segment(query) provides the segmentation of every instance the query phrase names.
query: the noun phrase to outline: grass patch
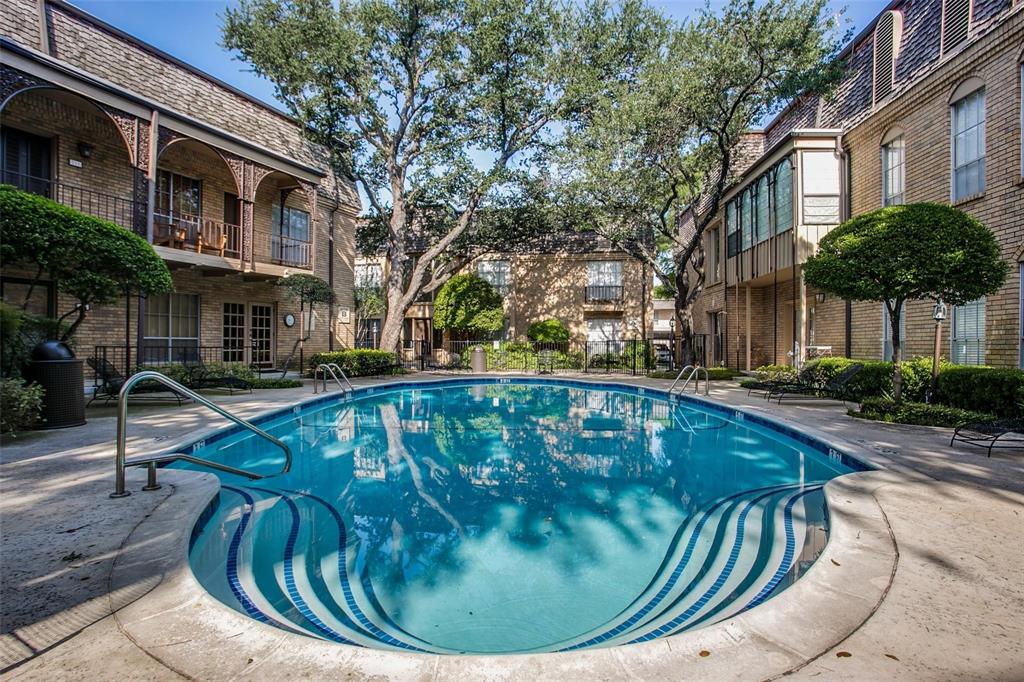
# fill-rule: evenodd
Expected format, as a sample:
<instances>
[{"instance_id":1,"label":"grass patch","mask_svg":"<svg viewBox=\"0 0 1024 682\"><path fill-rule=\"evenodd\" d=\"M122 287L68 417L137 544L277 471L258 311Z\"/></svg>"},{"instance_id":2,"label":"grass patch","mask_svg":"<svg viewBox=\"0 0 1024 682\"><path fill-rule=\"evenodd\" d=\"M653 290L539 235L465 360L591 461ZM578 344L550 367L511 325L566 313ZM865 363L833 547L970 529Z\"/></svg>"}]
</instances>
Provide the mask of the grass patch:
<instances>
[{"instance_id":1,"label":"grass patch","mask_svg":"<svg viewBox=\"0 0 1024 682\"><path fill-rule=\"evenodd\" d=\"M863 402L858 410L850 409L848 415L858 418L900 424L947 427L955 427L969 422L986 421L996 418L991 414L963 409L945 405L908 402L897 404L891 400L882 398L868 398Z\"/></svg>"}]
</instances>

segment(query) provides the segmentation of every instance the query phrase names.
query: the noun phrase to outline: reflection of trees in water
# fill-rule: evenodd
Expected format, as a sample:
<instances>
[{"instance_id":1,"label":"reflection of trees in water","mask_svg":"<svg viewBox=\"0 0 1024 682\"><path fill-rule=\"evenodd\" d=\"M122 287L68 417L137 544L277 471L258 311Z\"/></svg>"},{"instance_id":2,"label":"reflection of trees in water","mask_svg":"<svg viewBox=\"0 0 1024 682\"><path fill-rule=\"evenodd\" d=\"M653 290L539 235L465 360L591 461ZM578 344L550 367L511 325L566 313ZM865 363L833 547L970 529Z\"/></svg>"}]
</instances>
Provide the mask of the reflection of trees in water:
<instances>
[{"instance_id":1,"label":"reflection of trees in water","mask_svg":"<svg viewBox=\"0 0 1024 682\"><path fill-rule=\"evenodd\" d=\"M452 562L459 542L493 523L502 508L515 506L517 526L509 531L509 540L527 548L541 548L553 534L572 535L571 514L594 515L614 525L639 546L640 540L631 536L637 512L627 519L617 493L628 486L642 486L652 494L673 493L665 483L665 469L671 464L661 452L651 453L651 400L628 394L596 394L592 391L492 385L469 390L455 389L416 399L405 393L362 402L360 409L373 415L358 420L354 468L356 480L349 509L364 551L374 556L375 581L382 577L396 589L414 576L427 579L430 566ZM579 556L599 553L580 537Z\"/></svg>"}]
</instances>

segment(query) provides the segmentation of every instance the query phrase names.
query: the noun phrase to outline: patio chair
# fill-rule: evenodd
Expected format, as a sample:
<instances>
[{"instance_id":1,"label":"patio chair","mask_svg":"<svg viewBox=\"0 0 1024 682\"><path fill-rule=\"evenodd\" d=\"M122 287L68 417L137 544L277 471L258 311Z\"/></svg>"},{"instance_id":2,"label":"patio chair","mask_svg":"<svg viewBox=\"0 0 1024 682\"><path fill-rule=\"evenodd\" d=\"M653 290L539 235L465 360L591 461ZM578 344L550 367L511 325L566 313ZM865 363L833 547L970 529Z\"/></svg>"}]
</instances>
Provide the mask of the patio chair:
<instances>
[{"instance_id":1,"label":"patio chair","mask_svg":"<svg viewBox=\"0 0 1024 682\"><path fill-rule=\"evenodd\" d=\"M538 373L543 374L552 374L554 371L554 352L549 349L544 349L539 352L537 361L538 369Z\"/></svg>"},{"instance_id":2,"label":"patio chair","mask_svg":"<svg viewBox=\"0 0 1024 682\"><path fill-rule=\"evenodd\" d=\"M987 448L987 456L991 457L993 447L1024 449L1024 418L1008 418L982 422L973 422L961 425L956 428L950 442L951 447L956 442Z\"/></svg>"},{"instance_id":3,"label":"patio chair","mask_svg":"<svg viewBox=\"0 0 1024 682\"><path fill-rule=\"evenodd\" d=\"M785 398L796 398L829 399L845 401L854 397L850 392L851 382L856 375L864 368L863 364L856 363L849 366L822 386L812 383L783 383L771 390L768 396L769 401L774 397L779 404Z\"/></svg>"},{"instance_id":4,"label":"patio chair","mask_svg":"<svg viewBox=\"0 0 1024 682\"><path fill-rule=\"evenodd\" d=\"M224 231L209 227L206 227L199 230L197 242L197 253L201 254L204 248L210 250L217 252L217 256L224 257L227 240L227 235Z\"/></svg>"},{"instance_id":5,"label":"patio chair","mask_svg":"<svg viewBox=\"0 0 1024 682\"><path fill-rule=\"evenodd\" d=\"M127 379L113 364L104 358L87 358L86 363L92 368L100 382L86 406L98 399L103 399L105 404L117 399ZM180 407L183 402L190 399L156 382L143 381L135 386L131 395L132 399L164 401L175 400Z\"/></svg>"},{"instance_id":6,"label":"patio chair","mask_svg":"<svg viewBox=\"0 0 1024 682\"><path fill-rule=\"evenodd\" d=\"M192 365L190 373L190 387L196 390L207 389L227 389L232 396L235 391L251 393L253 389L251 381L231 375L212 375L210 369L200 358Z\"/></svg>"},{"instance_id":7,"label":"patio chair","mask_svg":"<svg viewBox=\"0 0 1024 682\"><path fill-rule=\"evenodd\" d=\"M774 389L785 384L790 384L811 385L816 368L812 367L806 367L797 374L795 380L781 379L772 379L760 380L755 383L748 386L748 396L755 392L767 398Z\"/></svg>"}]
</instances>

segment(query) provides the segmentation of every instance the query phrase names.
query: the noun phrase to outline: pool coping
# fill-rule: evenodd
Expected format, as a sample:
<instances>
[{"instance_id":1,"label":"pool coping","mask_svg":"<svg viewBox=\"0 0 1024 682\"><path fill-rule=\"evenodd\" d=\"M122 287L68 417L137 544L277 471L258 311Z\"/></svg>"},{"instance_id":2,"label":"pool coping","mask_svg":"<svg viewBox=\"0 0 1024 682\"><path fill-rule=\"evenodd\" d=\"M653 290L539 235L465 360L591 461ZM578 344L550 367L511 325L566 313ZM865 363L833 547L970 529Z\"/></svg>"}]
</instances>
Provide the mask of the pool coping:
<instances>
[{"instance_id":1,"label":"pool coping","mask_svg":"<svg viewBox=\"0 0 1024 682\"><path fill-rule=\"evenodd\" d=\"M892 481L892 473L879 469L843 475L825 485L831 524L829 541L820 557L799 580L775 597L750 610L710 626L643 643L562 653L450 656L357 648L298 635L256 622L214 599L193 576L187 554L193 528L219 492L219 480L211 474L184 470L162 470L160 481L175 491L131 533L110 572L112 594L159 575L159 582L147 594L113 614L121 631L155 660L184 676L219 680L240 675L249 677L326 676L343 670L354 676L399 679L509 679L532 675L544 678L594 679L699 676L703 679L772 678L800 668L836 646L861 626L882 603L898 563L898 549L884 512L873 497L873 490ZM538 378L534 376L480 377L385 382L357 390L361 393L488 379L493 383ZM580 384L617 390L636 389L664 394L664 389L626 382L541 378L539 383ZM797 431L779 421L700 398L701 406L751 419L791 435ZM872 462L871 453L848 443L839 444L808 426L806 436L839 453L855 450L857 462ZM294 407L270 409L249 421L261 424L291 410L338 399L337 392L300 401ZM207 441L234 428L220 428L189 437L185 442Z\"/></svg>"}]
</instances>

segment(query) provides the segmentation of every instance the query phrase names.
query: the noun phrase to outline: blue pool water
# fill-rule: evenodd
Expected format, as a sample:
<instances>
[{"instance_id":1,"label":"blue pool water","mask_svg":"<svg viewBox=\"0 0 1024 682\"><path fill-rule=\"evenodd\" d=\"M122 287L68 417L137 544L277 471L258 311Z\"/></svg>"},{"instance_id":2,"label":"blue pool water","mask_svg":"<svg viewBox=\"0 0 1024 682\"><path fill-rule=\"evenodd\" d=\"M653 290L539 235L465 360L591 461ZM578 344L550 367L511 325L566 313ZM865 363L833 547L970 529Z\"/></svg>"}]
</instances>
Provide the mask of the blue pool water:
<instances>
[{"instance_id":1,"label":"blue pool water","mask_svg":"<svg viewBox=\"0 0 1024 682\"><path fill-rule=\"evenodd\" d=\"M294 409L260 425L289 444L295 455L291 472L252 482L223 473L220 497L194 533L190 562L199 581L219 600L261 622L326 640L379 648L448 653L506 653L568 650L648 640L716 622L769 599L797 578L824 548L826 512L821 485L856 465L833 452L729 413L667 398L660 392L517 379L513 383L455 382L374 391ZM281 451L245 432L196 444L196 455L265 473L281 470Z\"/></svg>"}]
</instances>

